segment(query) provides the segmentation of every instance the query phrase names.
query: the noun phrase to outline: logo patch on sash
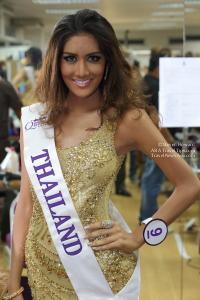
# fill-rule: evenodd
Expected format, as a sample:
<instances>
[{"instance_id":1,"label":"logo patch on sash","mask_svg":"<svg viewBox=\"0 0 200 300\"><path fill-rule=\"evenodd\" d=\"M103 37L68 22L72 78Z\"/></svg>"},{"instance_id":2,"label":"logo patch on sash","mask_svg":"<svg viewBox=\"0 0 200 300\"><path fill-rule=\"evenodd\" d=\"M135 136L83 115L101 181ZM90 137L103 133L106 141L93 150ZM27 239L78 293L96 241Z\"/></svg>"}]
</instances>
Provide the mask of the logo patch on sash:
<instances>
[{"instance_id":1,"label":"logo patch on sash","mask_svg":"<svg viewBox=\"0 0 200 300\"><path fill-rule=\"evenodd\" d=\"M39 127L47 125L45 124L47 123L42 123L41 124L40 119L36 119L32 120L25 125L25 129L26 131L31 129L35 129ZM45 121L45 118L44 119Z\"/></svg>"}]
</instances>

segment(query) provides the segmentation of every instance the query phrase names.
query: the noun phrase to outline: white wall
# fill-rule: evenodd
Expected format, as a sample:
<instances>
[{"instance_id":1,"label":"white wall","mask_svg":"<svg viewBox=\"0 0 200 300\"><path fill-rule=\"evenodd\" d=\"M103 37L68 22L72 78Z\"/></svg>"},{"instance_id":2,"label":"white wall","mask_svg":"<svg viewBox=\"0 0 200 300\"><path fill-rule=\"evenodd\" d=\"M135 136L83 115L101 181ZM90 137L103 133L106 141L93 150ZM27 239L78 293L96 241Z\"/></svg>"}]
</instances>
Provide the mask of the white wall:
<instances>
[{"instance_id":1,"label":"white wall","mask_svg":"<svg viewBox=\"0 0 200 300\"><path fill-rule=\"evenodd\" d=\"M142 38L146 41L144 45L130 45L128 49L133 49L137 51L140 50L149 50L156 46L166 47L170 47L177 54L182 52L183 47L181 44L173 45L169 45L169 38L181 38L183 33L181 28L180 30L165 30L143 31L130 31L129 35L129 39L137 39ZM53 29L53 25L47 25L43 28L27 29L24 30L24 39L29 40L32 46L39 47L44 52L49 38ZM5 47L0 47L0 59L5 58L10 55L14 55L16 58L19 50L26 51L30 46ZM195 53L200 53L200 41L186 41L186 51L191 51ZM200 33L199 28L186 28L186 35L199 35ZM148 65L149 55L138 55L138 59L142 65ZM116 34L118 39L124 39L124 32L117 31Z\"/></svg>"},{"instance_id":2,"label":"white wall","mask_svg":"<svg viewBox=\"0 0 200 300\"><path fill-rule=\"evenodd\" d=\"M0 60L4 60L11 56L13 56L14 61L19 59L19 53L20 51L24 52L28 50L30 47L30 45L23 45L19 46L12 46L4 47L0 47Z\"/></svg>"},{"instance_id":3,"label":"white wall","mask_svg":"<svg viewBox=\"0 0 200 300\"><path fill-rule=\"evenodd\" d=\"M182 38L183 32L182 28L179 30L165 30L143 31L130 31L129 36L130 39L145 38L145 45L134 45L134 50L147 50L158 45L165 47L169 47L175 50L181 50L183 45L169 45L168 41L170 37L173 38ZM40 30L25 30L25 39L31 41L34 46L44 49L54 27L49 25ZM188 51L200 52L200 41L187 42L186 47ZM200 35L200 28L186 28L186 35ZM117 39L124 39L124 32L116 31ZM132 46L129 47L132 48Z\"/></svg>"},{"instance_id":4,"label":"white wall","mask_svg":"<svg viewBox=\"0 0 200 300\"><path fill-rule=\"evenodd\" d=\"M180 44L174 45L170 45L169 42L169 38L182 38L183 34L182 28L181 30L164 30L144 31L140 31L130 32L129 35L129 39L144 39L146 44L142 45L134 45L134 49L137 50L142 50L150 49L153 47L158 46L165 47L169 47L173 50L182 50L182 45ZM189 50L195 52L195 53L200 52L200 41L188 42L187 40L186 45L186 50L189 51ZM200 35L200 28L187 28L186 31L186 35ZM122 32L116 32L117 36L120 40L124 38L124 33ZM131 44L130 48L133 48Z\"/></svg>"},{"instance_id":5,"label":"white wall","mask_svg":"<svg viewBox=\"0 0 200 300\"><path fill-rule=\"evenodd\" d=\"M178 30L165 30L143 31L138 31L132 32L130 31L128 38L131 39L144 39L146 44L142 45L129 45L127 49L130 50L135 50L137 55L137 59L140 63L141 66L145 65L148 66L149 62L149 54L139 54L141 49L142 50L149 50L154 47L157 46L165 47L169 47L172 51L173 56L180 54L182 54L183 50L183 45L181 44L174 44L170 45L169 42L169 38L182 38L183 34L183 30L182 29ZM189 51L193 52L195 55L200 52L200 41L186 41L186 52ZM198 28L186 28L186 35L200 35L200 29ZM118 39L124 39L124 32L116 32Z\"/></svg>"},{"instance_id":6,"label":"white wall","mask_svg":"<svg viewBox=\"0 0 200 300\"><path fill-rule=\"evenodd\" d=\"M25 40L29 40L31 42L32 46L40 48L42 50L45 46L45 29L43 28L34 28L32 29L25 29L24 32L24 36Z\"/></svg>"},{"instance_id":7,"label":"white wall","mask_svg":"<svg viewBox=\"0 0 200 300\"><path fill-rule=\"evenodd\" d=\"M5 59L10 56L13 56L14 61L19 59L19 51L23 52L23 53L28 50L31 46L37 47L41 49L43 51L45 48L47 37L45 40L45 30L42 28L26 29L22 29L22 27L20 31L19 29L18 32L20 35L24 37L20 40L24 40L29 42L29 44L28 45L12 46L8 46L0 47L0 60Z\"/></svg>"}]
</instances>

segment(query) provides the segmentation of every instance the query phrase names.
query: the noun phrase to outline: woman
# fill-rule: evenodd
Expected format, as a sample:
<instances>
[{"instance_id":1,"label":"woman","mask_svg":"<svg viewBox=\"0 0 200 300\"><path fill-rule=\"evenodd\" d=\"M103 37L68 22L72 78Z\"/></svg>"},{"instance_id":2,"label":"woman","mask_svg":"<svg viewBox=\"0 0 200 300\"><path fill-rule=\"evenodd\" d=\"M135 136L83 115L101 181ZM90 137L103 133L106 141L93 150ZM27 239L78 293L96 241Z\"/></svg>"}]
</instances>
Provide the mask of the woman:
<instances>
[{"instance_id":1,"label":"woman","mask_svg":"<svg viewBox=\"0 0 200 300\"><path fill-rule=\"evenodd\" d=\"M143 85L136 68L132 75L131 68L124 58L113 30L107 20L92 10L81 10L75 14L63 17L55 26L48 45L35 96L40 103L37 107L41 120L35 123L27 117L28 122L24 126L21 138L22 180L20 196L15 215L12 245L12 260L8 294L15 295L14 299L23 300L23 296L14 294L20 289L20 277L24 261L24 250L28 269L28 277L34 299L117 299L124 287L131 290L129 282L136 271L138 259L133 251L139 249L144 243L143 235L144 223L132 233L125 231L117 222L103 221L109 220L108 203L112 186L125 154L130 151L136 149L151 157L152 149L171 150L170 146L164 146L165 140L152 121L157 122L155 110L146 104ZM47 202L52 215L47 215L46 221L42 210L43 202L39 203L36 189L42 191L47 201L56 197L48 194L49 189L58 185L57 173L45 168L52 165L50 160L52 153L43 147L43 143L52 143L53 139L44 135L40 140L43 153L37 156L31 155L31 164L37 163L40 159L44 160L42 165L30 166L24 164L24 156L28 145L26 137L29 133L29 140L36 153L40 146L35 132L44 126L54 128L55 132L56 158L60 161L53 167L59 169L59 164L72 201L77 215L72 221L77 225L69 227L64 241L72 237L73 243L64 245L69 259L66 266L68 277L63 266L66 262L58 255L55 237L52 233L49 218L58 218L56 225L57 231L66 219L70 221L70 216L55 216L55 203ZM184 160L174 156L166 158L152 157L176 187L173 194L153 217L163 219L168 226L195 201L200 193L200 185L198 179ZM92 260L94 254L104 277L95 274L91 276L87 269L92 268L90 259L80 260L82 249L90 254ZM109 287L104 297L104 289L92 298L95 284L98 288L98 280L102 283L104 278ZM33 177L39 181L29 185L29 168L42 171ZM81 231L83 226L86 234L70 237L69 228ZM139 294L133 291L122 299L137 299ZM44 183L41 178L50 174L55 180L48 180ZM83 289L89 294L81 295ZM59 202L65 204L63 196ZM25 117L32 112L26 111ZM81 270L84 263L86 270ZM108 297L110 288L112 296ZM80 217L80 224L76 221ZM73 285L70 281L72 277Z\"/></svg>"},{"instance_id":2,"label":"woman","mask_svg":"<svg viewBox=\"0 0 200 300\"><path fill-rule=\"evenodd\" d=\"M35 71L36 71L41 68L42 58L42 53L40 49L38 48L32 47L27 50L26 55L27 64L24 68L20 70L20 72L16 74L12 80L12 84L16 87L16 86L20 81L25 80L29 80L32 87L33 87L35 83L34 76Z\"/></svg>"}]
</instances>

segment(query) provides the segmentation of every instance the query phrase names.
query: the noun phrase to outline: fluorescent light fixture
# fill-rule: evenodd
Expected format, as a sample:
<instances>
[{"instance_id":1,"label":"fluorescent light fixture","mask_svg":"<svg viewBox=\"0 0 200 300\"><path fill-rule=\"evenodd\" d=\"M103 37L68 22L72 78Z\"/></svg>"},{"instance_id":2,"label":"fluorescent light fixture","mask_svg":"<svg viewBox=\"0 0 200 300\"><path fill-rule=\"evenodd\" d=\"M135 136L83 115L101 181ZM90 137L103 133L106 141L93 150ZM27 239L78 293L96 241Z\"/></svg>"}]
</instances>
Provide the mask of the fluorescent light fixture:
<instances>
[{"instance_id":1,"label":"fluorescent light fixture","mask_svg":"<svg viewBox=\"0 0 200 300\"><path fill-rule=\"evenodd\" d=\"M72 14L77 12L79 10L75 9L47 9L44 11L48 14Z\"/></svg>"},{"instance_id":2,"label":"fluorescent light fixture","mask_svg":"<svg viewBox=\"0 0 200 300\"><path fill-rule=\"evenodd\" d=\"M82 9L47 9L44 11L48 14L63 14L61 15L69 14L73 14ZM101 9L93 9L99 13L101 12Z\"/></svg>"},{"instance_id":3,"label":"fluorescent light fixture","mask_svg":"<svg viewBox=\"0 0 200 300\"><path fill-rule=\"evenodd\" d=\"M177 23L173 22L174 23L143 23L141 27L172 27L177 26Z\"/></svg>"},{"instance_id":4,"label":"fluorescent light fixture","mask_svg":"<svg viewBox=\"0 0 200 300\"><path fill-rule=\"evenodd\" d=\"M153 16L177 16L184 15L184 11L155 11L157 12L153 12L152 15ZM199 10L192 8L185 8L185 11L186 13L191 12L195 12Z\"/></svg>"},{"instance_id":5,"label":"fluorescent light fixture","mask_svg":"<svg viewBox=\"0 0 200 300\"><path fill-rule=\"evenodd\" d=\"M199 11L197 9L193 8L185 8L185 12L194 12Z\"/></svg>"},{"instance_id":6,"label":"fluorescent light fixture","mask_svg":"<svg viewBox=\"0 0 200 300\"><path fill-rule=\"evenodd\" d=\"M159 23L161 24L157 23L143 23L141 27L137 28L140 30L159 30L171 28L177 26L177 23Z\"/></svg>"},{"instance_id":7,"label":"fluorescent light fixture","mask_svg":"<svg viewBox=\"0 0 200 300\"><path fill-rule=\"evenodd\" d=\"M78 4L83 3L81 4L88 3L96 3L100 1L98 0L32 0L33 3L38 4Z\"/></svg>"},{"instance_id":8,"label":"fluorescent light fixture","mask_svg":"<svg viewBox=\"0 0 200 300\"><path fill-rule=\"evenodd\" d=\"M155 12L154 13L153 11L152 16L171 16L184 15L184 12L182 11L157 11Z\"/></svg>"},{"instance_id":9,"label":"fluorescent light fixture","mask_svg":"<svg viewBox=\"0 0 200 300\"><path fill-rule=\"evenodd\" d=\"M161 3L157 5L159 6L157 7L162 8L180 8L184 7L184 3ZM185 0L185 4L188 5L192 4L195 5L200 4L200 0Z\"/></svg>"},{"instance_id":10,"label":"fluorescent light fixture","mask_svg":"<svg viewBox=\"0 0 200 300\"><path fill-rule=\"evenodd\" d=\"M184 20L184 18L180 18L173 17L169 18L150 18L145 21L149 22L183 22Z\"/></svg>"},{"instance_id":11,"label":"fluorescent light fixture","mask_svg":"<svg viewBox=\"0 0 200 300\"><path fill-rule=\"evenodd\" d=\"M199 5L200 4L200 0L185 0L185 4L188 5Z\"/></svg>"},{"instance_id":12,"label":"fluorescent light fixture","mask_svg":"<svg viewBox=\"0 0 200 300\"><path fill-rule=\"evenodd\" d=\"M161 3L163 4L158 4L158 7L161 8L180 8L184 7L184 3Z\"/></svg>"}]
</instances>

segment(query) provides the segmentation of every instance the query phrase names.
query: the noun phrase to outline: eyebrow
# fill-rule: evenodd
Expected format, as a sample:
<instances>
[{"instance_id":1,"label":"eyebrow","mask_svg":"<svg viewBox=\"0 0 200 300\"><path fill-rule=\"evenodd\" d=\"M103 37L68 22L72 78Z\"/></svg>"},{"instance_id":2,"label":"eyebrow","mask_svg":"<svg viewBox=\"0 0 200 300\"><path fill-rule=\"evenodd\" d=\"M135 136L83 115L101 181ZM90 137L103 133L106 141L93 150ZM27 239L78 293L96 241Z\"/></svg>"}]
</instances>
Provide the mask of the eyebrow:
<instances>
[{"instance_id":1,"label":"eyebrow","mask_svg":"<svg viewBox=\"0 0 200 300\"><path fill-rule=\"evenodd\" d=\"M86 55L100 54L102 54L102 52L98 51L100 52L95 52L89 53ZM76 56L78 55L75 53L67 52L63 52L63 54L68 54Z\"/></svg>"}]
</instances>

